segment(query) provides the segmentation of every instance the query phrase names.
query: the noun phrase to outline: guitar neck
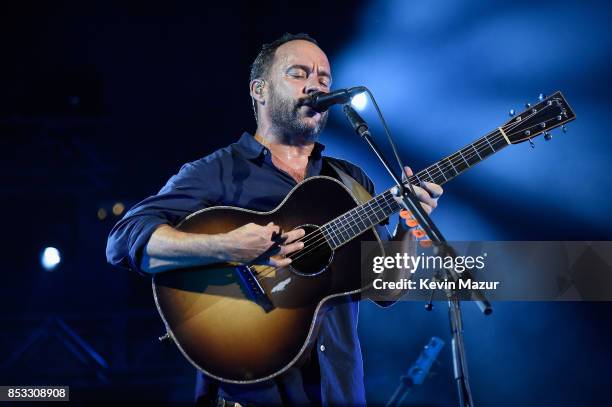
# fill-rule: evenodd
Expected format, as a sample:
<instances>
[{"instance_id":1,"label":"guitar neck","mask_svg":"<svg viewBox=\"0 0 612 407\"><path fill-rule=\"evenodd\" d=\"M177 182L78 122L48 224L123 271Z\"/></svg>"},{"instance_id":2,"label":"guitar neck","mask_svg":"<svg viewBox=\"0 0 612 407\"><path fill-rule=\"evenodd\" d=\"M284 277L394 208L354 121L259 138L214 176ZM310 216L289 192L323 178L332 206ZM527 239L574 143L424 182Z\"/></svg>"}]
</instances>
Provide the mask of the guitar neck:
<instances>
[{"instance_id":1,"label":"guitar neck","mask_svg":"<svg viewBox=\"0 0 612 407\"><path fill-rule=\"evenodd\" d=\"M418 185L422 182L432 182L441 185L452 179L510 144L503 132L497 129L454 153L425 168L409 178L409 182L414 185Z\"/></svg>"},{"instance_id":2,"label":"guitar neck","mask_svg":"<svg viewBox=\"0 0 612 407\"><path fill-rule=\"evenodd\" d=\"M390 188L374 198L334 219L320 228L332 249L336 249L396 213L400 211L401 207L394 198ZM481 161L499 151L511 143L501 130L497 129L454 153L442 159L411 176L408 180L412 185L418 185L422 182L432 182L441 185L454 178Z\"/></svg>"}]
</instances>

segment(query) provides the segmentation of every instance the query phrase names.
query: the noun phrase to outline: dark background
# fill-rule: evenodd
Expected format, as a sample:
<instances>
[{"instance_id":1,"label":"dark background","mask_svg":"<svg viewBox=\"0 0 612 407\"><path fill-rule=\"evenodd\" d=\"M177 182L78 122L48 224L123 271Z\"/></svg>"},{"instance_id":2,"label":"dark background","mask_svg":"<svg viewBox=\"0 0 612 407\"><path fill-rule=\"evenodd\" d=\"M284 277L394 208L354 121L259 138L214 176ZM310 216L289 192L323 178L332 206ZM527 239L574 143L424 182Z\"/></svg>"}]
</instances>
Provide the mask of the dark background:
<instances>
[{"instance_id":1,"label":"dark background","mask_svg":"<svg viewBox=\"0 0 612 407\"><path fill-rule=\"evenodd\" d=\"M285 32L308 32L318 40L330 59L335 88L363 84L373 89L405 159L417 171L506 122L509 108L522 109L523 103L561 89L578 116L566 135L557 131L549 143L537 138L533 151L526 142L507 149L445 186L445 193L433 218L450 240L609 240L612 234L610 160L610 6L605 2L522 1L508 2L466 1L350 1L293 3L223 2L223 7L200 3L100 2L16 2L0 5L0 110L3 276L0 292L0 385L69 384L73 401L191 401L196 371L174 349L155 340L164 330L154 308L148 279L107 265L104 256L106 236L117 218L110 208L119 201L127 207L156 192L184 162L193 161L237 139L241 132L255 130L247 87L249 67L263 42L269 42ZM483 317L471 303L464 306L467 351L474 397L478 405L611 405L611 303L497 303L493 316ZM360 325L369 403L383 404L427 341L434 335L449 341L445 304L439 304L428 314L421 303L403 302L386 311L366 302L361 308ZM326 152L360 164L383 191L391 182L367 149L351 132L336 109L321 140L328 146ZM445 347L430 377L406 402L413 405L450 406L456 403L449 346ZM40 253L46 245L59 248L63 262L51 273L40 268ZM100 208L108 213L102 221L96 216Z\"/></svg>"}]
</instances>

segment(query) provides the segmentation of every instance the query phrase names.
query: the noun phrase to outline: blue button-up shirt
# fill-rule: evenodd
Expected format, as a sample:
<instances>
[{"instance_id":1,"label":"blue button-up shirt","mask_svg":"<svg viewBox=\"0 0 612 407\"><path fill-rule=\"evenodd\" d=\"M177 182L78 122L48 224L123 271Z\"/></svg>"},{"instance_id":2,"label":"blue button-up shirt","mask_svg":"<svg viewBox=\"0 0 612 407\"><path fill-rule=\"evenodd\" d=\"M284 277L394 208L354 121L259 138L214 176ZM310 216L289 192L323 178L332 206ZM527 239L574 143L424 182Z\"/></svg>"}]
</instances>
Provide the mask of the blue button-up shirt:
<instances>
[{"instance_id":1,"label":"blue button-up shirt","mask_svg":"<svg viewBox=\"0 0 612 407\"><path fill-rule=\"evenodd\" d=\"M111 264L141 272L140 264L142 252L154 230L161 224L176 225L189 214L206 207L221 205L235 206L260 211L268 211L276 207L297 183L293 178L272 164L270 151L247 133L243 133L239 141L198 160L184 165L155 196L151 196L131 208L112 230L108 239L106 254ZM310 364L317 370L317 362L320 375L315 381L304 367L293 367L276 379L253 385L234 385L223 383L216 383L198 370L196 390L196 399L211 397L210 392L218 389L219 396L232 401L262 405L310 405L319 397L323 405L365 405L365 391L363 381L363 368L359 340L357 334L358 302L347 302L336 306L327 312L322 322L315 351L318 359ZM361 183L370 193L374 193L373 183L360 168L346 161L329 157L325 157ZM309 159L306 177L320 175L323 167L322 144L316 143ZM316 390L313 398L313 382Z\"/></svg>"}]
</instances>

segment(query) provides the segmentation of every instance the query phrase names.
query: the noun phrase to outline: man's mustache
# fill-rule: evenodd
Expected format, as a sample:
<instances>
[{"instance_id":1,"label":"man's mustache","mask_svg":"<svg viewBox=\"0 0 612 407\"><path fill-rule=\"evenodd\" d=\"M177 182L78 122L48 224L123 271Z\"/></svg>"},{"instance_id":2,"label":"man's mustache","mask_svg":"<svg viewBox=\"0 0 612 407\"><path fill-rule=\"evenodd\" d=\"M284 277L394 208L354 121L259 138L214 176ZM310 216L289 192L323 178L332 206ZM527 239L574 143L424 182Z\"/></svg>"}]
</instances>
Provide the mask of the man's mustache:
<instances>
[{"instance_id":1,"label":"man's mustache","mask_svg":"<svg viewBox=\"0 0 612 407\"><path fill-rule=\"evenodd\" d=\"M328 115L328 111L322 112L318 112L312 108L309 104L312 100L308 97L304 97L297 100L295 107L294 111L295 109L296 113L298 109L303 106L306 106L311 110L316 113L320 113L322 117L326 117Z\"/></svg>"}]
</instances>

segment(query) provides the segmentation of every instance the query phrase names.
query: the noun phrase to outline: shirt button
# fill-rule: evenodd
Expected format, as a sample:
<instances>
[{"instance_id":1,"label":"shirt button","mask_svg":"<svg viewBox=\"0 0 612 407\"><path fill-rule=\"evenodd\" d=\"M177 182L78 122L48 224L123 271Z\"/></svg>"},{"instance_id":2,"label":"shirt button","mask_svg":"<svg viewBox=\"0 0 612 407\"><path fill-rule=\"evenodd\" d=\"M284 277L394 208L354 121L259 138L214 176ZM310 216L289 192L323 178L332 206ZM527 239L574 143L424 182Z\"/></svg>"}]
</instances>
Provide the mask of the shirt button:
<instances>
[{"instance_id":1,"label":"shirt button","mask_svg":"<svg viewBox=\"0 0 612 407\"><path fill-rule=\"evenodd\" d=\"M266 149L265 148L263 152L265 156L266 155L268 154L268 150Z\"/></svg>"},{"instance_id":2,"label":"shirt button","mask_svg":"<svg viewBox=\"0 0 612 407\"><path fill-rule=\"evenodd\" d=\"M325 345L321 344L319 349L320 349L321 352L324 352L326 349Z\"/></svg>"}]
</instances>

